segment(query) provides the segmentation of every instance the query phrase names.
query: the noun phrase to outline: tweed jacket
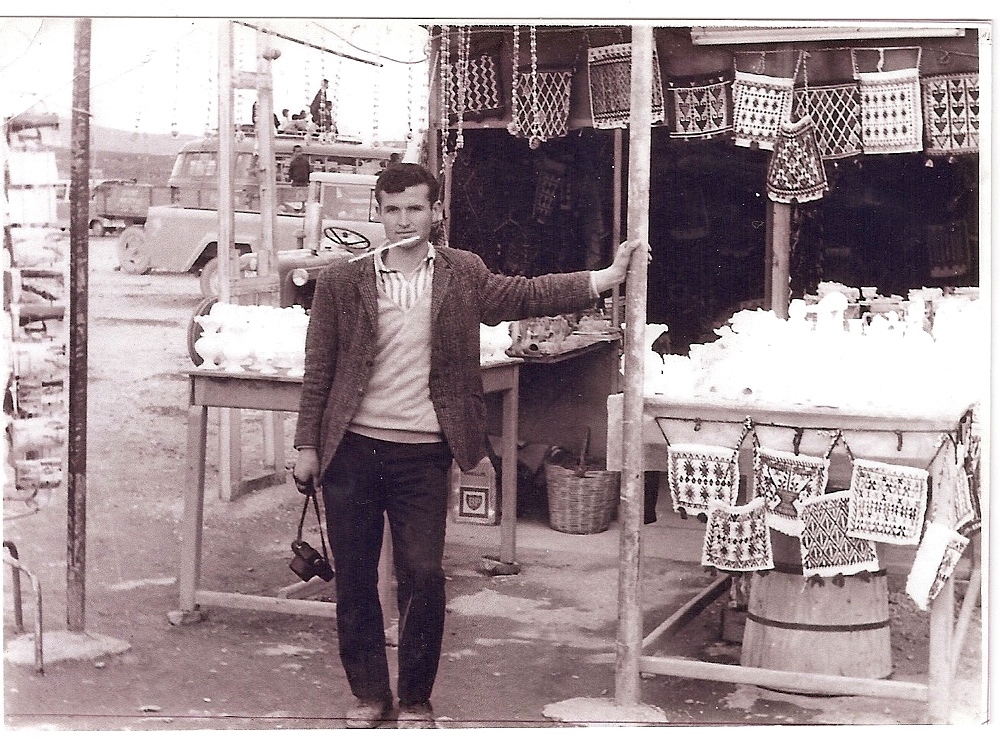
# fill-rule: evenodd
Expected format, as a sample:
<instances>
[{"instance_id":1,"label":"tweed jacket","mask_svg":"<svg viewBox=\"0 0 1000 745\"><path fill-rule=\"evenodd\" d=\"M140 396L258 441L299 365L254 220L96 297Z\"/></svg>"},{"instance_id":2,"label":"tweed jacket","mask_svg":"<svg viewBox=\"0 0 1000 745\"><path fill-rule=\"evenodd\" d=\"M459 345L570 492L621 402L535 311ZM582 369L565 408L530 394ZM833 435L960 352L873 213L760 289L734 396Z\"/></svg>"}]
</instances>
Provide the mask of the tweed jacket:
<instances>
[{"instance_id":1,"label":"tweed jacket","mask_svg":"<svg viewBox=\"0 0 1000 745\"><path fill-rule=\"evenodd\" d=\"M445 438L462 470L472 469L486 454L486 413L480 371L480 323L494 325L503 321L561 313L585 308L593 302L589 272L554 274L534 278L510 277L492 273L477 254L447 247L436 249L431 295L431 361L428 385L430 396ZM327 468L365 393L376 355L378 293L372 258L352 263L340 258L323 269L318 277L306 337L305 369L294 446L317 446L321 477Z\"/></svg>"}]
</instances>

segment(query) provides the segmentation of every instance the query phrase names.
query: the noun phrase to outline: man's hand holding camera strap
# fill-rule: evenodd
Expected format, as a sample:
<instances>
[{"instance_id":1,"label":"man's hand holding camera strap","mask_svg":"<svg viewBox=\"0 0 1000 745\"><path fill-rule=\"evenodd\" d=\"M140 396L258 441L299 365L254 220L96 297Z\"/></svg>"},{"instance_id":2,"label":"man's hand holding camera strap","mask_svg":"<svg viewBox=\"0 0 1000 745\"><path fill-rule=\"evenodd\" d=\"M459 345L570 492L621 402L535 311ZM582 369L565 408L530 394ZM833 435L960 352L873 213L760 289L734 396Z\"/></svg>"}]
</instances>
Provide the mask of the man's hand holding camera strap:
<instances>
[{"instance_id":1,"label":"man's hand holding camera strap","mask_svg":"<svg viewBox=\"0 0 1000 745\"><path fill-rule=\"evenodd\" d=\"M305 498L301 515L297 530L296 543L301 545L303 538L303 530L305 517L310 501L312 502L318 524L323 558L329 563L329 557L324 536L324 528L318 506L318 502L315 489L310 482L305 490L299 489L305 494Z\"/></svg>"}]
</instances>

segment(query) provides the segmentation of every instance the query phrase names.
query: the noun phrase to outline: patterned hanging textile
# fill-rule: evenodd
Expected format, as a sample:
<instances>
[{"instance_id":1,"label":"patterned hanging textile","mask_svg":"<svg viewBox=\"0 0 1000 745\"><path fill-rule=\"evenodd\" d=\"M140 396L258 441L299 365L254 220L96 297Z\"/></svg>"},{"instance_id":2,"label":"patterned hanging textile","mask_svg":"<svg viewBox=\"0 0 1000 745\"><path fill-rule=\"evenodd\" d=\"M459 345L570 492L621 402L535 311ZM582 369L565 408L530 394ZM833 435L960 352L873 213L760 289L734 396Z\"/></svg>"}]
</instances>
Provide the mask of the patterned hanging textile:
<instances>
[{"instance_id":1,"label":"patterned hanging textile","mask_svg":"<svg viewBox=\"0 0 1000 745\"><path fill-rule=\"evenodd\" d=\"M834 577L838 574L847 576L866 571L874 572L879 570L878 559L874 543L863 539L847 536L848 503L848 491L842 491L805 499L800 506L800 516L803 524L800 541L803 572L804 576Z\"/></svg>"},{"instance_id":2,"label":"patterned hanging textile","mask_svg":"<svg viewBox=\"0 0 1000 745\"><path fill-rule=\"evenodd\" d=\"M573 72L569 69L531 71L530 67L522 67L518 79L517 88L520 105L515 112L514 124L519 134L540 142L553 138L561 137L567 135L570 106L570 96Z\"/></svg>"},{"instance_id":3,"label":"patterned hanging textile","mask_svg":"<svg viewBox=\"0 0 1000 745\"><path fill-rule=\"evenodd\" d=\"M668 445L667 475L673 510L683 516L708 515L710 501L715 501L731 505L737 500L739 482L738 451L720 446L696 444Z\"/></svg>"},{"instance_id":4,"label":"patterned hanging textile","mask_svg":"<svg viewBox=\"0 0 1000 745\"><path fill-rule=\"evenodd\" d=\"M927 522L925 529L906 583L906 591L921 610L927 610L942 588L951 576L969 542L968 538L945 526L934 522Z\"/></svg>"},{"instance_id":5,"label":"patterned hanging textile","mask_svg":"<svg viewBox=\"0 0 1000 745\"><path fill-rule=\"evenodd\" d=\"M816 138L822 159L830 160L859 155L862 151L860 124L861 118L859 93L857 84L795 88L793 99L793 115L797 120L809 113L816 127Z\"/></svg>"},{"instance_id":6,"label":"patterned hanging textile","mask_svg":"<svg viewBox=\"0 0 1000 745\"><path fill-rule=\"evenodd\" d=\"M451 86L447 96L447 112L450 122L457 121L460 111L465 117L474 119L502 111L497 72L498 66L497 61L492 54L482 54L462 62L452 62L449 67L452 80L457 82ZM464 83L464 87L456 83Z\"/></svg>"},{"instance_id":7,"label":"patterned hanging textile","mask_svg":"<svg viewBox=\"0 0 1000 745\"><path fill-rule=\"evenodd\" d=\"M861 105L861 129L863 151L868 154L882 154L918 152L923 148L922 138L923 132L919 74L921 49L916 47L916 66L887 72L882 71L885 49L878 49L879 55L878 70L874 72L862 72L858 70L857 49L851 49L852 64L855 78L858 82Z\"/></svg>"},{"instance_id":8,"label":"patterned hanging textile","mask_svg":"<svg viewBox=\"0 0 1000 745\"><path fill-rule=\"evenodd\" d=\"M892 544L913 545L918 543L923 524L927 501L928 472L923 469L907 466L895 465L855 458L852 475L849 504L848 535Z\"/></svg>"},{"instance_id":9,"label":"patterned hanging textile","mask_svg":"<svg viewBox=\"0 0 1000 745\"><path fill-rule=\"evenodd\" d=\"M773 201L786 204L811 202L820 199L828 190L828 183L821 155L815 138L815 128L811 119L808 115L795 122L784 122L780 125L778 135L769 164L766 180L768 197Z\"/></svg>"},{"instance_id":10,"label":"patterned hanging textile","mask_svg":"<svg viewBox=\"0 0 1000 745\"><path fill-rule=\"evenodd\" d=\"M669 137L677 139L710 139L730 131L732 127L731 105L730 101L732 80L725 73L718 73L713 75L696 78L669 78L668 82L672 111L672 116Z\"/></svg>"},{"instance_id":11,"label":"patterned hanging textile","mask_svg":"<svg viewBox=\"0 0 1000 745\"><path fill-rule=\"evenodd\" d=\"M533 204L533 218L541 224L546 224L550 220L560 192L563 187L567 168L565 164L543 157L539 163L537 180Z\"/></svg>"},{"instance_id":12,"label":"patterned hanging textile","mask_svg":"<svg viewBox=\"0 0 1000 745\"><path fill-rule=\"evenodd\" d=\"M631 106L630 92L631 84L631 42L588 48L588 70L591 111L594 127L598 129L624 128L628 126ZM654 46L652 60L653 72L651 110L653 123L664 121L663 93L657 52Z\"/></svg>"},{"instance_id":13,"label":"patterned hanging textile","mask_svg":"<svg viewBox=\"0 0 1000 745\"><path fill-rule=\"evenodd\" d=\"M744 572L774 569L773 555L765 513L766 508L762 499L757 498L745 505L735 506L716 500L710 501L710 511L704 539L701 563L705 566L713 566L724 571Z\"/></svg>"},{"instance_id":14,"label":"patterned hanging textile","mask_svg":"<svg viewBox=\"0 0 1000 745\"><path fill-rule=\"evenodd\" d=\"M944 446L929 466L935 487L929 499L930 503L927 520L949 527L967 536L981 527L981 515L978 502L973 493L969 469L970 465L970 448L968 444L949 438L953 447Z\"/></svg>"},{"instance_id":15,"label":"patterned hanging textile","mask_svg":"<svg viewBox=\"0 0 1000 745\"><path fill-rule=\"evenodd\" d=\"M765 501L768 527L790 536L799 536L803 527L796 504L824 493L828 479L829 459L757 447L754 452L753 498L761 498Z\"/></svg>"},{"instance_id":16,"label":"patterned hanging textile","mask_svg":"<svg viewBox=\"0 0 1000 745\"><path fill-rule=\"evenodd\" d=\"M794 78L782 78L736 71L732 90L734 111L733 120L734 144L743 147L751 147L754 142L762 149L772 150L780 125L791 118L792 95Z\"/></svg>"},{"instance_id":17,"label":"patterned hanging textile","mask_svg":"<svg viewBox=\"0 0 1000 745\"><path fill-rule=\"evenodd\" d=\"M959 74L929 76L921 80L926 147L925 152L929 155L944 155L978 153L980 140L980 100L979 77L977 73L963 73Z\"/></svg>"}]
</instances>

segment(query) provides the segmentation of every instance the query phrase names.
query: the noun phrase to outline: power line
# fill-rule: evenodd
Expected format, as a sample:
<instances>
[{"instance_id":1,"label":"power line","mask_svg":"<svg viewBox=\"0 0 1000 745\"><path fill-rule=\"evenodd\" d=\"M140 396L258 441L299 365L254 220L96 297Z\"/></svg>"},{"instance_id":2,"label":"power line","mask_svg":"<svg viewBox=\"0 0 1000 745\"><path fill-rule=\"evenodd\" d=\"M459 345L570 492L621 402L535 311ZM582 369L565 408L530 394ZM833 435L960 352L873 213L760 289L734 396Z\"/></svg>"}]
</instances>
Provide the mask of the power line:
<instances>
[{"instance_id":1,"label":"power line","mask_svg":"<svg viewBox=\"0 0 1000 745\"><path fill-rule=\"evenodd\" d=\"M318 45L249 23L237 20L232 22L266 34L267 34L295 43L344 58L378 67L384 66L379 62L364 59Z\"/></svg>"}]
</instances>

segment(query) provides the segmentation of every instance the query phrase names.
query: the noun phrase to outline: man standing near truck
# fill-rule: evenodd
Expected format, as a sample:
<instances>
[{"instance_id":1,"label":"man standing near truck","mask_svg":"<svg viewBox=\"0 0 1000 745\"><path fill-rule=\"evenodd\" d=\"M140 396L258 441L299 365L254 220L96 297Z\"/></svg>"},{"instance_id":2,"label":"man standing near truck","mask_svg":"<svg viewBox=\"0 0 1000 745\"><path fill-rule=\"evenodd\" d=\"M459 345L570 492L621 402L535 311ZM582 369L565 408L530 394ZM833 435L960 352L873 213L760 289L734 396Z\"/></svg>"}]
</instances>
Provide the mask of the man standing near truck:
<instances>
[{"instance_id":1,"label":"man standing near truck","mask_svg":"<svg viewBox=\"0 0 1000 745\"><path fill-rule=\"evenodd\" d=\"M293 155L289 164L288 173L289 179L293 186L308 186L311 167L308 156L304 153L301 145L295 145L293 148Z\"/></svg>"}]
</instances>

